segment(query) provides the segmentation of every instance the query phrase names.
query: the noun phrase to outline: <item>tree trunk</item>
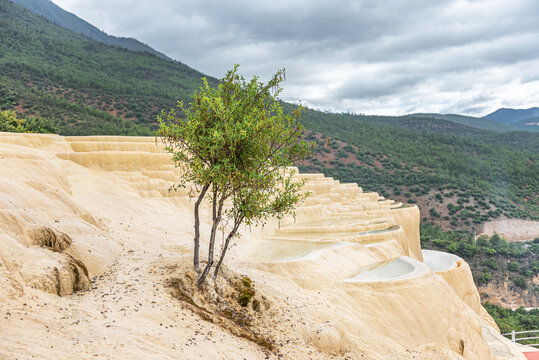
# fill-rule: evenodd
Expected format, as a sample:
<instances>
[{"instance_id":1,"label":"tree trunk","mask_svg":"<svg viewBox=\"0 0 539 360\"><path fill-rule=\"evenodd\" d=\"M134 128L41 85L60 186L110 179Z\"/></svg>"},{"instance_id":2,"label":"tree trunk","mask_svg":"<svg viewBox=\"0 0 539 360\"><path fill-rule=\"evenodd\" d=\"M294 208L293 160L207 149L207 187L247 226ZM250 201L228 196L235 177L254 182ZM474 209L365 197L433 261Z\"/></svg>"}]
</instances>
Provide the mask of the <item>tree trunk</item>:
<instances>
[{"instance_id":1,"label":"tree trunk","mask_svg":"<svg viewBox=\"0 0 539 360\"><path fill-rule=\"evenodd\" d=\"M229 245L231 239L233 238L237 231L239 227L241 221L235 223L233 228L227 237L222 252L221 250L221 255L219 260L215 268L214 275L213 273L213 277L214 281L217 278L220 267L223 261Z\"/></svg>"},{"instance_id":2,"label":"tree trunk","mask_svg":"<svg viewBox=\"0 0 539 360\"><path fill-rule=\"evenodd\" d=\"M199 289L203 284L213 264L213 256L215 243L215 239L218 225L221 219L222 210L224 203L224 193L219 200L216 199L216 195L217 191L214 189L214 194L212 208L213 216L213 223L210 238L208 253L208 259L207 264L199 278L197 280L196 284Z\"/></svg>"},{"instance_id":3,"label":"tree trunk","mask_svg":"<svg viewBox=\"0 0 539 360\"><path fill-rule=\"evenodd\" d=\"M209 184L203 186L203 188L195 204L194 209L195 224L194 225L195 229L194 246L194 255L193 262L194 270L196 274L200 274L199 261L200 236L200 226L199 211L199 207L209 187Z\"/></svg>"}]
</instances>

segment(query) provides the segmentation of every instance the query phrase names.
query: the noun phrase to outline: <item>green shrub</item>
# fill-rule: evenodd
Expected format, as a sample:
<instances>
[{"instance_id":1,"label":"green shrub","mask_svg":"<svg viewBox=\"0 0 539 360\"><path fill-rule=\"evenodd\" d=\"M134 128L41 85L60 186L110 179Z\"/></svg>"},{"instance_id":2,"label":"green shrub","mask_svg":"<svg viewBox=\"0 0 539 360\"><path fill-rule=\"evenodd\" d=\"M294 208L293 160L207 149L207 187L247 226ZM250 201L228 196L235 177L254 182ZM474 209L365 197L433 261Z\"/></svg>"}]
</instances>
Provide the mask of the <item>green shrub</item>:
<instances>
[{"instance_id":1,"label":"green shrub","mask_svg":"<svg viewBox=\"0 0 539 360\"><path fill-rule=\"evenodd\" d=\"M447 251L448 251L455 254L458 252L459 247L459 243L455 242L451 242L447 247Z\"/></svg>"},{"instance_id":2,"label":"green shrub","mask_svg":"<svg viewBox=\"0 0 539 360\"><path fill-rule=\"evenodd\" d=\"M520 277L515 278L514 280L514 284L519 287L523 289L526 289L527 287L525 279L519 276Z\"/></svg>"},{"instance_id":3,"label":"green shrub","mask_svg":"<svg viewBox=\"0 0 539 360\"><path fill-rule=\"evenodd\" d=\"M499 268L498 264L494 259L490 258L483 261L482 264L485 265L494 270L497 270Z\"/></svg>"},{"instance_id":4,"label":"green shrub","mask_svg":"<svg viewBox=\"0 0 539 360\"><path fill-rule=\"evenodd\" d=\"M0 111L0 132L17 132L21 133L23 132L27 132L25 125L25 119L21 119L17 118L15 111L11 111L7 110L8 111Z\"/></svg>"},{"instance_id":5,"label":"green shrub","mask_svg":"<svg viewBox=\"0 0 539 360\"><path fill-rule=\"evenodd\" d=\"M490 244L495 247L496 247L500 246L503 242L503 240L497 233L493 233L495 234L491 236L490 240Z\"/></svg>"},{"instance_id":6,"label":"green shrub","mask_svg":"<svg viewBox=\"0 0 539 360\"><path fill-rule=\"evenodd\" d=\"M477 251L477 249L475 245L467 243L461 242L458 249L458 254L464 257L470 257L474 255Z\"/></svg>"},{"instance_id":7,"label":"green shrub","mask_svg":"<svg viewBox=\"0 0 539 360\"><path fill-rule=\"evenodd\" d=\"M32 117L26 119L24 118L18 118L16 112L11 110L4 111L0 111L0 132L34 133L57 133L58 130L51 120L42 118Z\"/></svg>"},{"instance_id":8,"label":"green shrub","mask_svg":"<svg viewBox=\"0 0 539 360\"><path fill-rule=\"evenodd\" d=\"M440 213L437 212L435 208L430 208L429 211L430 216L434 218L438 218L440 217Z\"/></svg>"},{"instance_id":9,"label":"green shrub","mask_svg":"<svg viewBox=\"0 0 539 360\"><path fill-rule=\"evenodd\" d=\"M479 281L480 284L486 284L490 282L492 278L492 276L490 272L483 270L483 271L480 276Z\"/></svg>"},{"instance_id":10,"label":"green shrub","mask_svg":"<svg viewBox=\"0 0 539 360\"><path fill-rule=\"evenodd\" d=\"M477 243L477 246L487 247L489 246L488 237L484 236L480 236L477 240L476 245Z\"/></svg>"},{"instance_id":11,"label":"green shrub","mask_svg":"<svg viewBox=\"0 0 539 360\"><path fill-rule=\"evenodd\" d=\"M344 151L339 149L337 153L337 158L346 158L348 157L348 153Z\"/></svg>"}]
</instances>

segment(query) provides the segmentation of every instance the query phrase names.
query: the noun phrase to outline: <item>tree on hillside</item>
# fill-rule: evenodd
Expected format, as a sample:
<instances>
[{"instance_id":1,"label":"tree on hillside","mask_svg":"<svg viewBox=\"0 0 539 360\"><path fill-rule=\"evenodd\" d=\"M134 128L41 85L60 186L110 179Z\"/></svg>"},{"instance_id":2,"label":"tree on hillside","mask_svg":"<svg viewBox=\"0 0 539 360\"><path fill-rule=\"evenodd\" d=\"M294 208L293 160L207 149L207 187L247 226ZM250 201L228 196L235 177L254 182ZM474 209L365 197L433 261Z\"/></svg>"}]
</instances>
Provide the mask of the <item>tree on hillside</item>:
<instances>
[{"instance_id":1,"label":"tree on hillside","mask_svg":"<svg viewBox=\"0 0 539 360\"><path fill-rule=\"evenodd\" d=\"M203 284L214 263L215 238L220 224L223 232L228 231L212 276L216 278L231 241L237 234L239 226L243 223L248 225L263 223L273 216L278 218L294 210L296 204L307 195L300 191L303 182L293 178L294 170L288 166L310 154L311 148L303 139L304 127L300 124L301 106L290 115L284 113L278 98L285 75L284 69L277 72L267 84L262 84L256 76L249 81L237 74L237 64L220 82L216 88L211 88L205 78L199 91L193 94L193 101L190 107L185 107L182 102L178 103L179 115L173 110L167 113L162 112L158 119L160 126L157 135L162 139L167 151L173 154L173 159L183 176L172 188L189 187L191 194L198 196L194 206L194 269L199 276L197 283L198 288ZM205 198L211 203L212 223L208 251L208 262L201 273L199 263L200 233L199 207Z\"/></svg>"},{"instance_id":2,"label":"tree on hillside","mask_svg":"<svg viewBox=\"0 0 539 360\"><path fill-rule=\"evenodd\" d=\"M50 119L33 117L27 118L18 118L16 112L12 110L6 110L4 111L0 111L0 132L34 133L57 133L58 131L56 127Z\"/></svg>"},{"instance_id":3,"label":"tree on hillside","mask_svg":"<svg viewBox=\"0 0 539 360\"><path fill-rule=\"evenodd\" d=\"M25 120L17 118L16 112L7 110L5 111L0 111L0 132L27 132L24 124Z\"/></svg>"}]
</instances>

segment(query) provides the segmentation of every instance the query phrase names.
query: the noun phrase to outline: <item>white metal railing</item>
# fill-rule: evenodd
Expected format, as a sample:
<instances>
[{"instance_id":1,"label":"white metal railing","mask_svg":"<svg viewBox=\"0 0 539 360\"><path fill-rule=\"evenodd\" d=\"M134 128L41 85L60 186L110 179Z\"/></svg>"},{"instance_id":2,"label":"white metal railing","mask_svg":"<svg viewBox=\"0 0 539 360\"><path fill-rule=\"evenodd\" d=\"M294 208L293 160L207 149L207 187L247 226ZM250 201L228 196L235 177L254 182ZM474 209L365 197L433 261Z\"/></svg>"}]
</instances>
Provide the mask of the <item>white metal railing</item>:
<instances>
[{"instance_id":1,"label":"white metal railing","mask_svg":"<svg viewBox=\"0 0 539 360\"><path fill-rule=\"evenodd\" d=\"M521 341L526 340L539 340L539 336L520 337L516 337L516 335L521 334L535 333L539 333L539 330L519 331L517 332L513 330L512 332L503 334L501 335L506 336L510 336L511 341L514 343L521 343ZM523 345L530 346L539 346L539 342L534 344L525 344Z\"/></svg>"}]
</instances>

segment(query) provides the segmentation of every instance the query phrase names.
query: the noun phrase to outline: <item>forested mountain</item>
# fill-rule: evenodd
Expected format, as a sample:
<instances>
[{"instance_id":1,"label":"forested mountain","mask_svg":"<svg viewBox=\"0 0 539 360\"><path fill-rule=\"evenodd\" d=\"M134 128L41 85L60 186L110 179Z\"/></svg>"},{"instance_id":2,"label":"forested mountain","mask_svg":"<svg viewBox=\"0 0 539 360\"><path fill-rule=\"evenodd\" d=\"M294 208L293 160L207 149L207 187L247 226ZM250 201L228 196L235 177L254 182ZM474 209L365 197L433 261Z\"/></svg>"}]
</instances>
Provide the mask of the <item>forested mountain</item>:
<instances>
[{"instance_id":1,"label":"forested mountain","mask_svg":"<svg viewBox=\"0 0 539 360\"><path fill-rule=\"evenodd\" d=\"M410 203L419 203L423 219L441 224L446 228L473 229L483 222L501 217L539 219L539 134L530 132L493 132L467 127L447 121L435 120L428 122L424 119L403 117L359 116L340 114L327 114L308 110L304 117L308 128L312 130L310 136L318 145L317 155L299 166L303 171L320 171L344 181L360 183L366 190L379 191L384 195Z\"/></svg>"},{"instance_id":2,"label":"forested mountain","mask_svg":"<svg viewBox=\"0 0 539 360\"><path fill-rule=\"evenodd\" d=\"M303 115L311 139L318 144L315 156L299 165L303 171L322 172L343 181L357 182L366 190L379 191L384 195L410 203L418 202L424 219L441 224L445 229L452 228L472 230L485 221L503 217L539 219L539 133L503 131L506 127L487 120L482 121L453 115L423 114L397 117L326 113L308 109ZM154 134L156 116L161 110L173 108L178 100L189 102L192 92L200 86L203 74L179 62L168 60L146 52L136 52L95 41L59 26L7 0L0 0L0 110L16 110L20 117L36 116L49 119L61 134ZM216 85L218 80L208 77L210 84ZM284 104L289 111L294 105Z\"/></svg>"},{"instance_id":3,"label":"forested mountain","mask_svg":"<svg viewBox=\"0 0 539 360\"><path fill-rule=\"evenodd\" d=\"M487 130L500 131L508 131L529 130L533 131L535 129L524 129L517 126L501 123L489 119L453 114L446 114L424 113L409 114L408 116L412 117L416 117L430 119L435 119L444 120L470 127Z\"/></svg>"},{"instance_id":4,"label":"forested mountain","mask_svg":"<svg viewBox=\"0 0 539 360\"><path fill-rule=\"evenodd\" d=\"M533 129L536 131L539 127L536 123L539 123L539 107L533 107L528 109L519 109L503 108L499 109L492 113L485 116L484 118L501 123L508 124L515 126L523 127Z\"/></svg>"},{"instance_id":5,"label":"forested mountain","mask_svg":"<svg viewBox=\"0 0 539 360\"><path fill-rule=\"evenodd\" d=\"M10 0L28 9L34 13L42 16L56 24L97 41L114 46L119 46L128 49L138 51L146 51L163 58L170 59L165 55L155 50L149 46L133 38L118 37L110 35L104 32L73 14L64 10L49 0Z\"/></svg>"},{"instance_id":6,"label":"forested mountain","mask_svg":"<svg viewBox=\"0 0 539 360\"><path fill-rule=\"evenodd\" d=\"M22 7L7 0L0 0L0 109L16 108L20 114L54 118L63 134L88 134L109 133L132 134L151 134L150 125L155 122L156 115L161 109L173 107L178 100L188 100L194 89L200 85L203 74L179 62L168 60L146 52L137 52L101 43L54 24ZM215 79L209 79L215 85Z\"/></svg>"}]
</instances>

